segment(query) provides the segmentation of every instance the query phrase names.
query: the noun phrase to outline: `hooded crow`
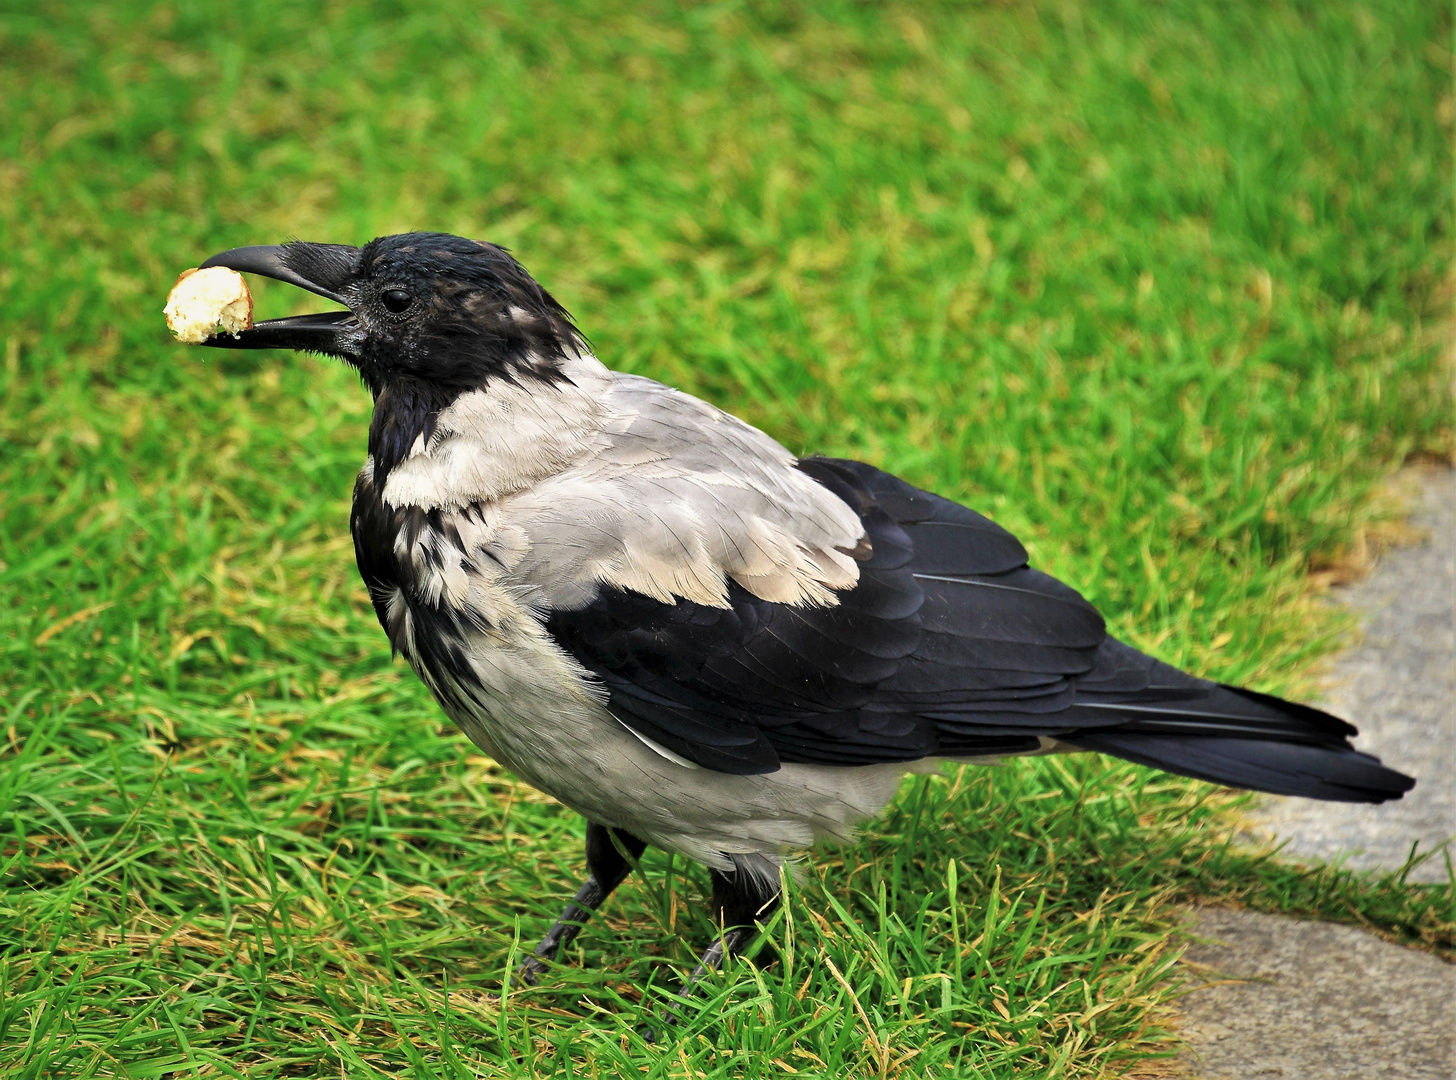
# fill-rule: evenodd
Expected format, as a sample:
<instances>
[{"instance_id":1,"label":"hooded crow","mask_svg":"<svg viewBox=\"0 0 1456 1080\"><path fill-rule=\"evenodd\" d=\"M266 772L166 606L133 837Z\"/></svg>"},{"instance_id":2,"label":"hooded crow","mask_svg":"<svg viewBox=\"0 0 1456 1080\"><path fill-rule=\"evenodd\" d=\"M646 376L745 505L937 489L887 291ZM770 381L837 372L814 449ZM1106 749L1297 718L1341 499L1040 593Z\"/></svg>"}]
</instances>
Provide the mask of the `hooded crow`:
<instances>
[{"instance_id":1,"label":"hooded crow","mask_svg":"<svg viewBox=\"0 0 1456 1080\"><path fill-rule=\"evenodd\" d=\"M777 904L784 855L826 837L846 838L888 803L904 773L1020 755L1093 750L1217 784L1337 801L1377 802L1400 797L1414 782L1349 745L1355 728L1317 709L1189 676L1107 635L1102 616L1072 588L1032 568L1018 539L982 515L858 461L796 457L769 436L691 395L602 365L561 305L502 247L445 234L415 233L377 238L363 247L298 242L225 251L203 263L286 281L345 305L346 311L272 320L206 342L221 348L293 348L337 357L357 370L374 399L367 458L355 482L351 526L359 569L385 633L451 718L484 753L587 818L587 880L521 972L532 983L651 844L708 864L721 936L703 956L699 974L748 941L754 922Z\"/></svg>"}]
</instances>

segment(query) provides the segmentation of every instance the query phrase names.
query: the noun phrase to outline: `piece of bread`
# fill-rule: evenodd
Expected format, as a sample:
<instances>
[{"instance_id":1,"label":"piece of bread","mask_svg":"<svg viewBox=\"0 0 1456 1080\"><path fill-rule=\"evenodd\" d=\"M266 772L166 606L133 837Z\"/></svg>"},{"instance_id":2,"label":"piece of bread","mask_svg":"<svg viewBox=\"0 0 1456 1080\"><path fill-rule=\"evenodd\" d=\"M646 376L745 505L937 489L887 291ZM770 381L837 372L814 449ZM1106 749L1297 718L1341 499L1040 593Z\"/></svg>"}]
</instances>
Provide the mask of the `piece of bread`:
<instances>
[{"instance_id":1,"label":"piece of bread","mask_svg":"<svg viewBox=\"0 0 1456 1080\"><path fill-rule=\"evenodd\" d=\"M180 342L195 344L201 343L219 332L235 335L253 326L253 301L245 280L239 272L223 267L203 268L183 271L169 294L164 311L167 324Z\"/></svg>"}]
</instances>

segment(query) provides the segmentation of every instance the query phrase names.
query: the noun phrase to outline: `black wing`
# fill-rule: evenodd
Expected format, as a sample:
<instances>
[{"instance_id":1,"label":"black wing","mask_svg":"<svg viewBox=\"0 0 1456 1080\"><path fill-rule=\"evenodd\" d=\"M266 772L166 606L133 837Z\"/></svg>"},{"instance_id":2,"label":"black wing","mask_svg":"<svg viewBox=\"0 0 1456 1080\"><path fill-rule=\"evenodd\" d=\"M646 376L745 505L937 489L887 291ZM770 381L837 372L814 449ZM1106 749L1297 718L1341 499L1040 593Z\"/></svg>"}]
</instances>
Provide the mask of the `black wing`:
<instances>
[{"instance_id":1,"label":"black wing","mask_svg":"<svg viewBox=\"0 0 1456 1080\"><path fill-rule=\"evenodd\" d=\"M919 489L864 463L808 458L799 466L858 511L872 545L858 584L833 608L796 608L765 601L732 584L726 610L684 602L671 605L621 590L605 589L584 609L553 612L546 625L557 641L607 686L612 713L641 735L706 768L738 774L770 772L786 762L846 765L1029 752L1051 739L1226 783L1328 798L1381 799L1403 792L1410 782L1347 747L1353 728L1324 713L1190 677L1108 637L1102 616L1073 589L1027 566L1026 550L1012 535L974 511ZM1247 751L1248 742L1281 750Z\"/></svg>"}]
</instances>

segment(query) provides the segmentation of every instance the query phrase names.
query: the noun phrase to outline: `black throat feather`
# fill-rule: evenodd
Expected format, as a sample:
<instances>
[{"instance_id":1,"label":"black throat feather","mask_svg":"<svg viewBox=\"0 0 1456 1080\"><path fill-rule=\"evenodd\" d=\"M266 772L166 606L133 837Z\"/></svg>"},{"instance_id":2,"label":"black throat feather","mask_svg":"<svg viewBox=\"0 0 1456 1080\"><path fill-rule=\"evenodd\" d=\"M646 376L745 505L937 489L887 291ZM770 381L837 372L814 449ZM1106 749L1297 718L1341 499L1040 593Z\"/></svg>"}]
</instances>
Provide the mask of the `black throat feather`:
<instances>
[{"instance_id":1,"label":"black throat feather","mask_svg":"<svg viewBox=\"0 0 1456 1080\"><path fill-rule=\"evenodd\" d=\"M396 380L381 390L375 401L367 448L374 463L375 481L381 491L390 471L409 455L418 438L429 442L439 415L455 396L456 392L422 380Z\"/></svg>"}]
</instances>

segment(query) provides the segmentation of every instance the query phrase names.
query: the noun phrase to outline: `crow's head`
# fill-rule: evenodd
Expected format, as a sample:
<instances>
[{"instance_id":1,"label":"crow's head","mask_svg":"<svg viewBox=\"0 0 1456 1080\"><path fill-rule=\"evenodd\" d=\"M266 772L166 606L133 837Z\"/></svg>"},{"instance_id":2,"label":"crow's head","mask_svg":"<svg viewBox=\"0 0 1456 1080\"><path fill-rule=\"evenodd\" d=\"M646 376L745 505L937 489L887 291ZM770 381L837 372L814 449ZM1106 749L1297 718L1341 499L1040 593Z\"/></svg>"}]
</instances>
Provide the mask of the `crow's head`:
<instances>
[{"instance_id":1,"label":"crow's head","mask_svg":"<svg viewBox=\"0 0 1456 1080\"><path fill-rule=\"evenodd\" d=\"M429 389L431 397L448 398L461 391L482 387L494 378L553 380L564 361L586 346L567 313L502 247L441 233L410 233L378 238L362 247L298 242L233 249L209 258L202 267L219 266L285 281L346 305L350 310L267 320L235 336L220 334L205 344L229 348L290 348L335 356L356 367L376 398L389 389L407 385Z\"/></svg>"}]
</instances>

